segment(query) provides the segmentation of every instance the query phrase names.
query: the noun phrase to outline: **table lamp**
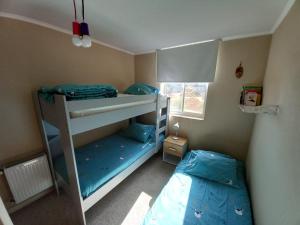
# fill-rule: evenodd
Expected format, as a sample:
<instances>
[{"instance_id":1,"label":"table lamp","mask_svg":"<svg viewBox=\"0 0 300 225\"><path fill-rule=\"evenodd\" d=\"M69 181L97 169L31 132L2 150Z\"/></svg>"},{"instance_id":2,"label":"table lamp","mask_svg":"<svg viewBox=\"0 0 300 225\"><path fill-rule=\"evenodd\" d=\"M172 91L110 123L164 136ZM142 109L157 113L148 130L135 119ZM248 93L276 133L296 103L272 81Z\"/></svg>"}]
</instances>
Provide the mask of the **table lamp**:
<instances>
[{"instance_id":1,"label":"table lamp","mask_svg":"<svg viewBox=\"0 0 300 225\"><path fill-rule=\"evenodd\" d=\"M176 135L174 136L173 137L174 140L178 140L179 139L178 134L178 130L179 132L180 126L178 122L174 124L173 127L174 130Z\"/></svg>"}]
</instances>

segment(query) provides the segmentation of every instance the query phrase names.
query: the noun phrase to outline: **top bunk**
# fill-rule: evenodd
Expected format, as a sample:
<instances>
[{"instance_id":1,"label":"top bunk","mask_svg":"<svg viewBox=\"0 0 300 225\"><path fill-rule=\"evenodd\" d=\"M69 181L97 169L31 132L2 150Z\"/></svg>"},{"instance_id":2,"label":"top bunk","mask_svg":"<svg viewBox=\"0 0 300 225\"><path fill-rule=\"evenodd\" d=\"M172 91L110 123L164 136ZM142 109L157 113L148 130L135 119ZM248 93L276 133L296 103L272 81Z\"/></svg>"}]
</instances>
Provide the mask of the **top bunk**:
<instances>
[{"instance_id":1,"label":"top bunk","mask_svg":"<svg viewBox=\"0 0 300 225\"><path fill-rule=\"evenodd\" d=\"M167 97L158 94L144 95L139 95L119 94L115 97L96 99L79 100L71 101L67 101L64 95L54 94L54 102L49 102L38 95L37 96L41 111L42 119L60 128L64 120L68 121L71 135L75 135L81 133L104 126L134 117L148 113L158 111L163 108L167 108Z\"/></svg>"},{"instance_id":2,"label":"top bunk","mask_svg":"<svg viewBox=\"0 0 300 225\"><path fill-rule=\"evenodd\" d=\"M144 105L148 104L155 103L157 96L155 95L143 95L143 96L123 94L118 94L118 96L111 98L95 99L76 101L67 101L67 107L71 118L75 118L80 117L111 111L140 105Z\"/></svg>"}]
</instances>

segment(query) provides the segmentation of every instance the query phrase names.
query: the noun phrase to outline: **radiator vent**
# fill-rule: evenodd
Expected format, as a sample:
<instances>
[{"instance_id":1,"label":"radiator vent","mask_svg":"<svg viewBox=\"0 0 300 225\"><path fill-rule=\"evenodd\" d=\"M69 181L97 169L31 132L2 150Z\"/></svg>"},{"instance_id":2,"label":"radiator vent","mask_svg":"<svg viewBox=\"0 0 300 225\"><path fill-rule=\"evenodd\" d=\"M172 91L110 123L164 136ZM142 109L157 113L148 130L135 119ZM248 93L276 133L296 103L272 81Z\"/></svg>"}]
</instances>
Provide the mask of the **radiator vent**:
<instances>
[{"instance_id":1,"label":"radiator vent","mask_svg":"<svg viewBox=\"0 0 300 225\"><path fill-rule=\"evenodd\" d=\"M17 204L51 187L53 183L52 180L46 155L44 155L33 159L10 167L3 169L7 180L15 201Z\"/></svg>"}]
</instances>

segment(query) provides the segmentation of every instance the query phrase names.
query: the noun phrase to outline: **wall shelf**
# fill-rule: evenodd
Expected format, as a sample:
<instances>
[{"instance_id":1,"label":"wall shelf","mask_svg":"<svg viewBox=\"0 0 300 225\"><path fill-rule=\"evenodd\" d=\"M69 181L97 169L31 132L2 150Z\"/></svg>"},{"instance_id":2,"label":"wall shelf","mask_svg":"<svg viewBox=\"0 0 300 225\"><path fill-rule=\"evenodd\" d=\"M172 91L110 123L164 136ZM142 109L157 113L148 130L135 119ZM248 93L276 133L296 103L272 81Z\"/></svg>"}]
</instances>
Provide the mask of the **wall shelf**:
<instances>
[{"instance_id":1,"label":"wall shelf","mask_svg":"<svg viewBox=\"0 0 300 225\"><path fill-rule=\"evenodd\" d=\"M242 112L248 113L261 114L267 114L276 115L279 111L279 106L277 105L267 105L255 106L251 106L239 105L239 109L240 108Z\"/></svg>"}]
</instances>

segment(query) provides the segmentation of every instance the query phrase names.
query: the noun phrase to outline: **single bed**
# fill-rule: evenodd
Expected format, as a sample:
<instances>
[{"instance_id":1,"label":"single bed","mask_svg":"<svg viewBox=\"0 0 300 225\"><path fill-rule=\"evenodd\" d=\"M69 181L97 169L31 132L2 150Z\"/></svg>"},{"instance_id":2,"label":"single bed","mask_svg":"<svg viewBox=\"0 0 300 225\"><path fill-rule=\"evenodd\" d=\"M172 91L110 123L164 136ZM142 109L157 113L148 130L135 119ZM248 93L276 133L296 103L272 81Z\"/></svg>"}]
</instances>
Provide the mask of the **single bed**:
<instances>
[{"instance_id":1,"label":"single bed","mask_svg":"<svg viewBox=\"0 0 300 225\"><path fill-rule=\"evenodd\" d=\"M239 188L232 187L212 181L183 173L183 169L186 163L190 153L188 153L184 160L180 162L171 178L158 197L150 210L146 216L143 225L227 225L252 225L252 219L250 203L244 177L244 171L242 163L239 162L237 172Z\"/></svg>"},{"instance_id":2,"label":"single bed","mask_svg":"<svg viewBox=\"0 0 300 225\"><path fill-rule=\"evenodd\" d=\"M118 134L115 134L108 137L98 140L75 150L75 155L77 166L81 194L84 199L89 196L111 179L127 168L145 154L154 149L156 144L154 139L149 139L146 143L142 143L129 138L124 137ZM67 182L68 178L64 156L62 155L54 159L54 166L55 170L63 180ZM162 143L164 137L161 133L160 140Z\"/></svg>"}]
</instances>

